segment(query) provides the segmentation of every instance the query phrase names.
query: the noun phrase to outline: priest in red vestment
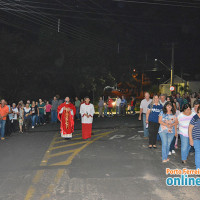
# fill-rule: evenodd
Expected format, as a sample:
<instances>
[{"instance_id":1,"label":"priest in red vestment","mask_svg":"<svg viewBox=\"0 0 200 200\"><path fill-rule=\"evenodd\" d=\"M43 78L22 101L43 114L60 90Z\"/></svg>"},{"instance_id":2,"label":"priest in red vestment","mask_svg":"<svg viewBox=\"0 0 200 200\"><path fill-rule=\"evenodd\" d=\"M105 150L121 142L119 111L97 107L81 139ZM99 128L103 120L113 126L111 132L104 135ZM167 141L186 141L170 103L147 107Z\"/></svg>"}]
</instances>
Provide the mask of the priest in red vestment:
<instances>
[{"instance_id":1,"label":"priest in red vestment","mask_svg":"<svg viewBox=\"0 0 200 200\"><path fill-rule=\"evenodd\" d=\"M70 104L70 99L71 98L67 97L65 98L65 102L60 105L57 110L58 116L59 121L61 122L60 127L61 133L61 137L65 138L66 139L70 139L72 138L72 134L74 131L74 117L76 113L76 111L75 107L71 102Z\"/></svg>"}]
</instances>

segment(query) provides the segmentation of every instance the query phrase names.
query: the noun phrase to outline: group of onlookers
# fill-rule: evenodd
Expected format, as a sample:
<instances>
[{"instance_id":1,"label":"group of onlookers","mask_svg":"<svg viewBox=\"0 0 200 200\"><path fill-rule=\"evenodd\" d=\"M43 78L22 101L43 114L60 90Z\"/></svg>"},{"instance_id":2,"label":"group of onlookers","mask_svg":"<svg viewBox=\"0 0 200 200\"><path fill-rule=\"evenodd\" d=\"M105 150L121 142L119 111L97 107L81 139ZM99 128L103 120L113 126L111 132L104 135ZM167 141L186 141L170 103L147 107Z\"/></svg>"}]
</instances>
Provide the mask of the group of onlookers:
<instances>
[{"instance_id":1,"label":"group of onlookers","mask_svg":"<svg viewBox=\"0 0 200 200\"><path fill-rule=\"evenodd\" d=\"M121 99L118 95L116 99L112 99L109 95L107 101L104 101L102 97L100 97L98 104L99 117L112 117L113 115L113 111L116 111L116 115L119 116L125 116L127 114L135 114L135 112L136 98L132 97L131 98L130 104L127 103L127 101L123 95Z\"/></svg>"},{"instance_id":2,"label":"group of onlookers","mask_svg":"<svg viewBox=\"0 0 200 200\"><path fill-rule=\"evenodd\" d=\"M200 105L200 94L195 94L195 93L190 96L186 94L181 97L180 94L170 96L166 97L166 96L162 94L159 96L155 94L151 100L148 92L145 93L145 98L141 101L140 108L139 120L143 119L144 137L145 138L149 139L149 148L157 148L156 143L157 139L161 138L162 144L162 162L169 162L169 155L175 153L175 149L178 148L178 139L180 136L181 144L181 157L182 163L186 163L190 151L195 151L195 160L196 168L200 168Z\"/></svg>"},{"instance_id":3,"label":"group of onlookers","mask_svg":"<svg viewBox=\"0 0 200 200\"><path fill-rule=\"evenodd\" d=\"M57 96L55 96L51 101L51 105L49 101L40 99L39 100L38 102L34 101L27 100L25 104L21 99L18 104L14 103L13 102L10 106L4 99L1 100L0 105L0 126L1 140L5 140L5 135L8 136L15 132L24 133L22 132L27 131L31 128L34 129L35 127L40 125L44 125L49 122L56 123L58 122L57 115L57 109L60 104L64 101ZM80 120L80 106L84 101L83 99L79 100L77 96L74 103L76 108L76 118Z\"/></svg>"}]
</instances>

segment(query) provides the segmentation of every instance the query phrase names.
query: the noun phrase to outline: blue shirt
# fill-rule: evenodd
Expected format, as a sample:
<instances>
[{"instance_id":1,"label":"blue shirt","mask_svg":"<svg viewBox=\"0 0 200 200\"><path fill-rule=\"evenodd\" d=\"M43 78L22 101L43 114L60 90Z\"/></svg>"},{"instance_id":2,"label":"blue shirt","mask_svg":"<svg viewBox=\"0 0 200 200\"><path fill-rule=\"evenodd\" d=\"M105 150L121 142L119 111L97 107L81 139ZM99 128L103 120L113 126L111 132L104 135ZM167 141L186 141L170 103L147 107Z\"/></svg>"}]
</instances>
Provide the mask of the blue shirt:
<instances>
[{"instance_id":1,"label":"blue shirt","mask_svg":"<svg viewBox=\"0 0 200 200\"><path fill-rule=\"evenodd\" d=\"M148 107L149 110L151 110L149 116L148 121L158 123L158 121L159 115L162 110L163 106L161 104L155 105L155 103L151 109L151 104L149 104Z\"/></svg>"},{"instance_id":2,"label":"blue shirt","mask_svg":"<svg viewBox=\"0 0 200 200\"><path fill-rule=\"evenodd\" d=\"M190 124L194 126L192 132L192 138L195 140L200 140L200 119L198 115L196 115L198 114L194 115L190 123Z\"/></svg>"}]
</instances>

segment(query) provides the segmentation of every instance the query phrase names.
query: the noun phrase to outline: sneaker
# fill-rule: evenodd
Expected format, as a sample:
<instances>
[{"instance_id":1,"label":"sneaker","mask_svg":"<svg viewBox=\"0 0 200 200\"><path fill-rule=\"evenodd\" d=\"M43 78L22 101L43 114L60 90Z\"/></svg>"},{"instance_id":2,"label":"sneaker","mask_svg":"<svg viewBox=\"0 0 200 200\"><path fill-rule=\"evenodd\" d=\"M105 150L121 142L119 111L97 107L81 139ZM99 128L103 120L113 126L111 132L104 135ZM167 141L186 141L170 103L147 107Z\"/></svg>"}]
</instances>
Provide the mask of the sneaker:
<instances>
[{"instance_id":1,"label":"sneaker","mask_svg":"<svg viewBox=\"0 0 200 200\"><path fill-rule=\"evenodd\" d=\"M32 126L32 129L34 129L34 126Z\"/></svg>"},{"instance_id":2,"label":"sneaker","mask_svg":"<svg viewBox=\"0 0 200 200\"><path fill-rule=\"evenodd\" d=\"M172 154L175 154L176 153L175 150L172 150Z\"/></svg>"},{"instance_id":3,"label":"sneaker","mask_svg":"<svg viewBox=\"0 0 200 200\"><path fill-rule=\"evenodd\" d=\"M169 152L168 155L172 155L172 152Z\"/></svg>"}]
</instances>

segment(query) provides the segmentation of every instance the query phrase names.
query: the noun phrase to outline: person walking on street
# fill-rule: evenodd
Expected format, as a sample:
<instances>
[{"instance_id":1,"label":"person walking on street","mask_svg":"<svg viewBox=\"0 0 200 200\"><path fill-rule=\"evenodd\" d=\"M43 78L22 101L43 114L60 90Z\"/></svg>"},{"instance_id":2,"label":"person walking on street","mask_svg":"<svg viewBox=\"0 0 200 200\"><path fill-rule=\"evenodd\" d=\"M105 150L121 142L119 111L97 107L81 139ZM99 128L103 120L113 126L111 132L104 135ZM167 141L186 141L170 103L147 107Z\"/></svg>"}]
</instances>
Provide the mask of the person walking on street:
<instances>
[{"instance_id":1,"label":"person walking on street","mask_svg":"<svg viewBox=\"0 0 200 200\"><path fill-rule=\"evenodd\" d=\"M121 114L121 115L125 116L126 114L126 110L127 102L124 96L122 96L120 107L121 112L120 110Z\"/></svg>"},{"instance_id":2,"label":"person walking on street","mask_svg":"<svg viewBox=\"0 0 200 200\"><path fill-rule=\"evenodd\" d=\"M57 123L57 115L58 101L56 97L54 97L54 99L52 101L51 116L51 122L55 123L56 121Z\"/></svg>"},{"instance_id":3,"label":"person walking on street","mask_svg":"<svg viewBox=\"0 0 200 200\"><path fill-rule=\"evenodd\" d=\"M121 111L120 110L121 98L120 100L119 96L117 96L116 103L116 115L119 116Z\"/></svg>"},{"instance_id":4,"label":"person walking on street","mask_svg":"<svg viewBox=\"0 0 200 200\"><path fill-rule=\"evenodd\" d=\"M147 139L149 135L149 131L147 126L146 123L146 117L147 109L149 105L152 101L152 99L150 99L150 94L147 92L145 92L145 98L141 101L140 108L139 118L137 119L141 120L142 117L143 119L143 126L144 134L144 138Z\"/></svg>"},{"instance_id":5,"label":"person walking on street","mask_svg":"<svg viewBox=\"0 0 200 200\"><path fill-rule=\"evenodd\" d=\"M44 115L45 109L45 103L41 100L43 99L39 99L38 109L39 113L38 111L39 123L40 125L44 125L45 123Z\"/></svg>"},{"instance_id":6,"label":"person walking on street","mask_svg":"<svg viewBox=\"0 0 200 200\"><path fill-rule=\"evenodd\" d=\"M169 161L168 154L169 156L169 153L170 145L175 135L177 138L177 127L178 121L176 116L176 112L174 108L172 103L169 101L164 105L163 110L160 114L159 117L159 121L160 125L159 132L161 138L162 144L162 162L164 163Z\"/></svg>"},{"instance_id":7,"label":"person walking on street","mask_svg":"<svg viewBox=\"0 0 200 200\"><path fill-rule=\"evenodd\" d=\"M98 103L98 107L99 113L98 117L104 117L103 112L104 102L101 96Z\"/></svg>"},{"instance_id":8,"label":"person walking on street","mask_svg":"<svg viewBox=\"0 0 200 200\"><path fill-rule=\"evenodd\" d=\"M79 99L78 98L77 96L75 99L76 116L76 117L79 121L80 119L80 107L81 103Z\"/></svg>"},{"instance_id":9,"label":"person walking on street","mask_svg":"<svg viewBox=\"0 0 200 200\"><path fill-rule=\"evenodd\" d=\"M113 106L113 102L114 102L112 98L111 99L109 95L108 98L108 110L109 114L108 115L109 117L113 116L112 111Z\"/></svg>"},{"instance_id":10,"label":"person walking on street","mask_svg":"<svg viewBox=\"0 0 200 200\"><path fill-rule=\"evenodd\" d=\"M157 135L159 127L159 123L158 121L159 115L162 110L163 106L159 103L159 99L158 95L154 95L153 99L151 104L149 104L146 115L146 124L148 124L149 130L149 148L157 148L156 145Z\"/></svg>"},{"instance_id":11,"label":"person walking on street","mask_svg":"<svg viewBox=\"0 0 200 200\"><path fill-rule=\"evenodd\" d=\"M1 101L0 110L0 128L1 136L1 140L5 140L4 134L5 136L5 129L6 119L9 112L9 109L7 105L6 106L6 102L3 98Z\"/></svg>"}]
</instances>

